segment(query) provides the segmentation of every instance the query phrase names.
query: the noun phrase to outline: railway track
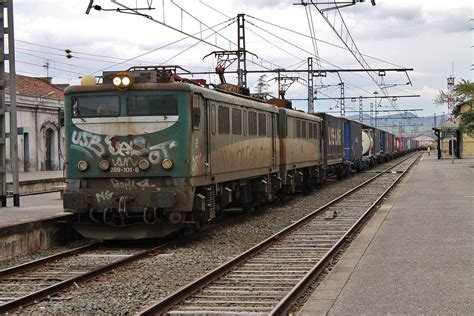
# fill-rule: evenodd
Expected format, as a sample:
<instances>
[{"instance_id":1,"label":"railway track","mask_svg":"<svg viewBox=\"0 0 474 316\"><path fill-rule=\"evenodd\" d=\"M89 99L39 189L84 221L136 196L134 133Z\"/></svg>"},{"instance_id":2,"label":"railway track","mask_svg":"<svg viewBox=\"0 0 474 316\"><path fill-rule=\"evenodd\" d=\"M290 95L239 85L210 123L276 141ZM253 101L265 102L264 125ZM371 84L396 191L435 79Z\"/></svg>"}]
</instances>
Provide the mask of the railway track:
<instances>
[{"instance_id":1,"label":"railway track","mask_svg":"<svg viewBox=\"0 0 474 316\"><path fill-rule=\"evenodd\" d=\"M136 260L152 254L168 244L163 244L143 250L143 248L122 248L106 247L99 242L36 260L0 271L0 315L50 297L71 286L93 278Z\"/></svg>"},{"instance_id":2,"label":"railway track","mask_svg":"<svg viewBox=\"0 0 474 316\"><path fill-rule=\"evenodd\" d=\"M281 315L286 313L317 276L345 242L347 236L353 233L387 193L419 158L420 154L414 154L401 162L382 171L360 185L337 198L290 226L202 277L142 311L140 315L165 314L175 315L216 314L255 314L264 315L268 314Z\"/></svg>"}]
</instances>

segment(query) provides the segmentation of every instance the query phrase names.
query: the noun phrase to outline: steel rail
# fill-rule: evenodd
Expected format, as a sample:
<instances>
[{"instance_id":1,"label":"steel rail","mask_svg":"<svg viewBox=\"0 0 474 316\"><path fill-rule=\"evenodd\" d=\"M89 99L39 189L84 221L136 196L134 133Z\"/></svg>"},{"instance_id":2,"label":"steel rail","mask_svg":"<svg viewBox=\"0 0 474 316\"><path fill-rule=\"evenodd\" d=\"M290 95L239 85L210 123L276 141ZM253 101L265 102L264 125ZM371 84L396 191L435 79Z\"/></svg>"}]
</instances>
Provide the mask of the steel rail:
<instances>
[{"instance_id":1,"label":"steel rail","mask_svg":"<svg viewBox=\"0 0 474 316\"><path fill-rule=\"evenodd\" d=\"M131 262L142 258L153 253L170 245L170 241L158 246L140 252L125 258L100 267L96 269L72 278L65 280L19 298L15 300L2 305L0 305L0 314L1 314L29 305L33 304L39 301L64 290L73 285L78 283L93 279L101 275L114 269L127 264Z\"/></svg>"},{"instance_id":2,"label":"steel rail","mask_svg":"<svg viewBox=\"0 0 474 316\"><path fill-rule=\"evenodd\" d=\"M413 157L411 154L410 156L396 164L391 166L355 187L317 209L291 225L283 229L277 233L232 259L191 283L183 287L156 303L141 311L139 315L149 315L164 314L172 307L181 302L188 297L233 269L234 267L268 247L273 243L292 232L301 226L307 223L317 215L329 207L345 198L347 196L364 187L378 178L382 176L387 172ZM385 191L383 195L387 193Z\"/></svg>"},{"instance_id":3,"label":"steel rail","mask_svg":"<svg viewBox=\"0 0 474 316\"><path fill-rule=\"evenodd\" d=\"M311 284L321 272L329 261L339 250L346 240L349 235L353 234L360 225L387 194L401 179L413 165L417 162L421 155L418 156L397 178L377 199L338 241L318 262L297 285L296 284L272 311L270 315L282 315L288 311L296 302L301 295ZM411 156L401 162L402 163L414 156ZM379 174L381 177L384 173Z\"/></svg>"},{"instance_id":4,"label":"steel rail","mask_svg":"<svg viewBox=\"0 0 474 316\"><path fill-rule=\"evenodd\" d=\"M50 262L74 255L78 253L96 248L100 245L100 242L93 243L83 246L69 250L56 254L35 260L22 264L17 265L12 267L0 270L0 278L16 273L18 273L28 269L31 269Z\"/></svg>"}]
</instances>

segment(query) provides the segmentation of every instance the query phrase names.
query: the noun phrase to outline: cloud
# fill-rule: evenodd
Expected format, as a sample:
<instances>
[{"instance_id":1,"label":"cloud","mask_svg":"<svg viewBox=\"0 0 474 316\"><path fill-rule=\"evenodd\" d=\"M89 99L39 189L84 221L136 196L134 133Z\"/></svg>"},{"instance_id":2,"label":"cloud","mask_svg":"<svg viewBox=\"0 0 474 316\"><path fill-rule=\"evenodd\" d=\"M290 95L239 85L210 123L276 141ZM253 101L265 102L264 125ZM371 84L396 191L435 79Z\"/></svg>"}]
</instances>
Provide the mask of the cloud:
<instances>
[{"instance_id":1,"label":"cloud","mask_svg":"<svg viewBox=\"0 0 474 316\"><path fill-rule=\"evenodd\" d=\"M448 10L433 9L427 8L416 2L402 7L391 4L386 4L378 5L373 8L361 5L355 6L342 11L348 25L353 32L358 34L358 38L401 38L417 36L428 33L442 33L465 32L469 31L469 23L471 8L467 7L463 8L452 8Z\"/></svg>"},{"instance_id":2,"label":"cloud","mask_svg":"<svg viewBox=\"0 0 474 316\"><path fill-rule=\"evenodd\" d=\"M248 7L248 6L261 9L266 8L272 8L285 6L292 5L286 0L233 0L232 3L233 6L237 6Z\"/></svg>"}]
</instances>

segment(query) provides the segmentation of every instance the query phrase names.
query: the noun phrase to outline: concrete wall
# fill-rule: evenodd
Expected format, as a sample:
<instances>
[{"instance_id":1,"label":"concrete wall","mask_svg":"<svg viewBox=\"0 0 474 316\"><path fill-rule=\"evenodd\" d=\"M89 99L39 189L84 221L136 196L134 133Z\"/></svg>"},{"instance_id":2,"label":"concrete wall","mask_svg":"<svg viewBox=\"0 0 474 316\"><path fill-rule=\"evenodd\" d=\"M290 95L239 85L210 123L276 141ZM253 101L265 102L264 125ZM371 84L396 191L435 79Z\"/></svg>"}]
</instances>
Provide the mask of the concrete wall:
<instances>
[{"instance_id":1,"label":"concrete wall","mask_svg":"<svg viewBox=\"0 0 474 316\"><path fill-rule=\"evenodd\" d=\"M474 138L470 137L466 134L462 134L460 138L460 157L463 158L474 158ZM441 149L443 158L451 157L451 155L449 155L449 142L450 138L446 138L442 140Z\"/></svg>"},{"instance_id":2,"label":"concrete wall","mask_svg":"<svg viewBox=\"0 0 474 316\"><path fill-rule=\"evenodd\" d=\"M46 98L17 95L17 123L19 128L23 128L24 135L18 135L18 151L19 171L28 171L59 170L63 168L64 160L64 128L59 127L59 110L63 108L64 104L63 100L55 98ZM11 173L9 139L7 139L6 151L7 163L7 171ZM9 131L9 113L6 113L6 130ZM7 95L6 100L9 104L9 95Z\"/></svg>"},{"instance_id":3,"label":"concrete wall","mask_svg":"<svg viewBox=\"0 0 474 316\"><path fill-rule=\"evenodd\" d=\"M36 251L65 243L72 240L77 239L77 234L67 225L59 223L57 218L55 219L51 219L15 225L16 226L3 227L0 231L0 260L5 260L16 256L28 254ZM66 220L67 216L61 218L61 220Z\"/></svg>"},{"instance_id":4,"label":"concrete wall","mask_svg":"<svg viewBox=\"0 0 474 316\"><path fill-rule=\"evenodd\" d=\"M461 138L461 147L462 145L461 152L461 157L464 158L474 158L474 138L471 137L466 134L463 134Z\"/></svg>"}]
</instances>

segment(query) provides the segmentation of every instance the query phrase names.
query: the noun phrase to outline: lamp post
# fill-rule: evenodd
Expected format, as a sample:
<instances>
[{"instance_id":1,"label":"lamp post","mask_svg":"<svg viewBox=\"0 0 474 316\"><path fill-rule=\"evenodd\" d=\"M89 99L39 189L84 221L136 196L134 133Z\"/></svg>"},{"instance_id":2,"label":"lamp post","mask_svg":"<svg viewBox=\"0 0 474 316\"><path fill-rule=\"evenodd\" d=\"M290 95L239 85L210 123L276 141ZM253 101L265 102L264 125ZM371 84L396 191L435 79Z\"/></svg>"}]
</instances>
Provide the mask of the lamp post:
<instances>
[{"instance_id":1,"label":"lamp post","mask_svg":"<svg viewBox=\"0 0 474 316\"><path fill-rule=\"evenodd\" d=\"M378 92L376 91L373 92L374 96L374 105L375 109L374 118L374 126L377 127L377 107L378 109L377 98Z\"/></svg>"}]
</instances>

